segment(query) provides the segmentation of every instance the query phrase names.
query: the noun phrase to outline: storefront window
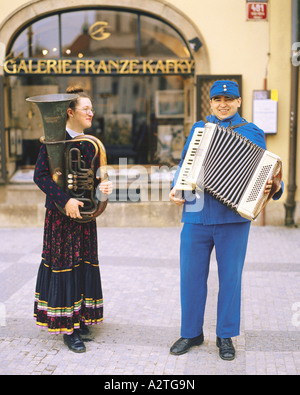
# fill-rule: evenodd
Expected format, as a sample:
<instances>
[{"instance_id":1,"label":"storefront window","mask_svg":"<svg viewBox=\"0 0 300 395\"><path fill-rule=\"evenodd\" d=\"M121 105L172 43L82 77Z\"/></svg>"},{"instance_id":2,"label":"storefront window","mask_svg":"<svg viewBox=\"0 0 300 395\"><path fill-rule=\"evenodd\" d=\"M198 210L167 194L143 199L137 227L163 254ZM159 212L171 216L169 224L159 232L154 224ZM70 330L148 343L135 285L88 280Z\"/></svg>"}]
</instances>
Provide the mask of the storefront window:
<instances>
[{"instance_id":1,"label":"storefront window","mask_svg":"<svg viewBox=\"0 0 300 395\"><path fill-rule=\"evenodd\" d=\"M43 126L40 114L35 104L26 102L26 97L64 92L68 86L74 84L82 86L92 98L95 111L92 127L87 133L94 135L100 139L106 147L108 162L112 164L118 164L120 157L125 158L132 164L144 164L169 160L173 164L181 158L174 153L171 145L172 141L164 134L173 126L177 127L178 132L183 136L182 119L171 118L156 119L156 92L163 90L167 92L173 92L183 91L184 81L182 77L174 76L163 76L93 77L49 77L40 84L33 84L32 78L23 76L21 77L7 77L7 84L9 88L11 100L10 123L13 130L20 130L22 136L19 149L12 152L19 166L27 166L34 165L37 157L40 145L40 138L43 134Z\"/></svg>"},{"instance_id":2,"label":"storefront window","mask_svg":"<svg viewBox=\"0 0 300 395\"><path fill-rule=\"evenodd\" d=\"M120 12L101 10L95 10L91 11L71 12L62 15L62 56L67 57L99 57L103 58L108 57L136 57L138 54L137 40L138 36L137 25L138 18L137 14L125 12Z\"/></svg>"},{"instance_id":3,"label":"storefront window","mask_svg":"<svg viewBox=\"0 0 300 395\"><path fill-rule=\"evenodd\" d=\"M32 24L21 33L16 40L10 52L14 57L21 56L24 58L56 58L60 56L59 31L59 20L57 15L42 19Z\"/></svg>"},{"instance_id":4,"label":"storefront window","mask_svg":"<svg viewBox=\"0 0 300 395\"><path fill-rule=\"evenodd\" d=\"M9 52L16 56L20 55L24 58L56 58L61 56L71 58L93 57L110 58L122 57L131 58L139 57L190 58L191 54L185 42L175 29L158 19L138 13L121 11L96 9L98 10L83 10L63 13L38 20L23 31L15 40Z\"/></svg>"}]
</instances>

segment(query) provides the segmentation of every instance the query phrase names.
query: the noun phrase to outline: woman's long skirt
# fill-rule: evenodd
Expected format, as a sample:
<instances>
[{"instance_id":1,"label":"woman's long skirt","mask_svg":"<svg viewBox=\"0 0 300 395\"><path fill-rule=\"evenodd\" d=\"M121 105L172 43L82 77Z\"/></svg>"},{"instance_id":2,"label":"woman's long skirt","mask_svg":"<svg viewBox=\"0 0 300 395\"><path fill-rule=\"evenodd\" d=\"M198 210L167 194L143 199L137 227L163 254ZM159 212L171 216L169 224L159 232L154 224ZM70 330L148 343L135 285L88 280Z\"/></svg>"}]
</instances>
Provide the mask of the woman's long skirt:
<instances>
[{"instance_id":1,"label":"woman's long skirt","mask_svg":"<svg viewBox=\"0 0 300 395\"><path fill-rule=\"evenodd\" d=\"M99 267L97 245L97 235L96 220L88 223L78 223L63 215L57 209L47 209L45 221L42 260L39 268L36 285L34 308L34 315L37 325L48 329L49 332L56 334L60 333L71 334L74 330L80 328L80 321L87 325L94 325L100 323L103 319L103 300Z\"/></svg>"}]
</instances>

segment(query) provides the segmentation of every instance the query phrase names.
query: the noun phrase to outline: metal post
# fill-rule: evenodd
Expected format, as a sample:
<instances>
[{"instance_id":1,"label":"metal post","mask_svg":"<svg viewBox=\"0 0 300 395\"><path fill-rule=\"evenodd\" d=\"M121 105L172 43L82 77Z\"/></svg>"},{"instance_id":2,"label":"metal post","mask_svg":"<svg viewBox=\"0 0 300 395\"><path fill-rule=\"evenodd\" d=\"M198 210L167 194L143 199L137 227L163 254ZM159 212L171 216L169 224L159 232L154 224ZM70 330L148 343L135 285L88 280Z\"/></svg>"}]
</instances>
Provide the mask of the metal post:
<instances>
[{"instance_id":1,"label":"metal post","mask_svg":"<svg viewBox=\"0 0 300 395\"><path fill-rule=\"evenodd\" d=\"M290 117L289 144L289 157L288 180L287 190L288 194L285 204L286 213L285 220L285 226L296 226L294 219L294 214L296 205L295 200L295 194L297 186L296 183L296 167L297 145L297 135L298 113L298 100L299 78L299 67L292 64L291 69L291 94ZM299 0L293 0L292 5L292 44L299 41L299 13L300 11Z\"/></svg>"},{"instance_id":2,"label":"metal post","mask_svg":"<svg viewBox=\"0 0 300 395\"><path fill-rule=\"evenodd\" d=\"M6 183L7 181L6 157L6 145L5 130L4 109L4 76L0 74L0 160L1 164L0 169L1 167L0 174L0 184L2 183Z\"/></svg>"}]
</instances>

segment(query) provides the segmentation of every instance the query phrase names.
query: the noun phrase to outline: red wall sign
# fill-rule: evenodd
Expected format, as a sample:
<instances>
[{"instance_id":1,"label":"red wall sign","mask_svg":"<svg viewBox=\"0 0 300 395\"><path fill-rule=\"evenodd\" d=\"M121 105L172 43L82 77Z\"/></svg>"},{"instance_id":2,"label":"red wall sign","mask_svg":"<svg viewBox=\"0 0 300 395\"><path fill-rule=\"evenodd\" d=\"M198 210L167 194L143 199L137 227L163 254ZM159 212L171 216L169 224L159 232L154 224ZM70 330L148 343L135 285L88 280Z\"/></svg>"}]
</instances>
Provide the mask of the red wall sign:
<instances>
[{"instance_id":1,"label":"red wall sign","mask_svg":"<svg viewBox=\"0 0 300 395\"><path fill-rule=\"evenodd\" d=\"M247 2L246 7L247 5L247 19L250 20L266 20L267 18L267 3L257 2Z\"/></svg>"}]
</instances>

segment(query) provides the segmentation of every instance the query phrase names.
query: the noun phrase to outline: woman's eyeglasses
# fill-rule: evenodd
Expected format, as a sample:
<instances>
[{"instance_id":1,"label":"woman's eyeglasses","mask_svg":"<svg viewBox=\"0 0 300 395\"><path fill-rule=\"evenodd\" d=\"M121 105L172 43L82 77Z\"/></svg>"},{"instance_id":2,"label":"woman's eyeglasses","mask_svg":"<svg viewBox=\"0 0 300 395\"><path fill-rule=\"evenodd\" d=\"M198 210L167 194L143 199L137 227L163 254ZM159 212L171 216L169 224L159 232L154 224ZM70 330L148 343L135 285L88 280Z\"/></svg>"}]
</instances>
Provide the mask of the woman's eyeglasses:
<instances>
[{"instance_id":1,"label":"woman's eyeglasses","mask_svg":"<svg viewBox=\"0 0 300 395\"><path fill-rule=\"evenodd\" d=\"M78 108L76 109L84 112L87 114L92 113L93 115L95 114L95 110L92 108L93 109L87 108Z\"/></svg>"}]
</instances>

